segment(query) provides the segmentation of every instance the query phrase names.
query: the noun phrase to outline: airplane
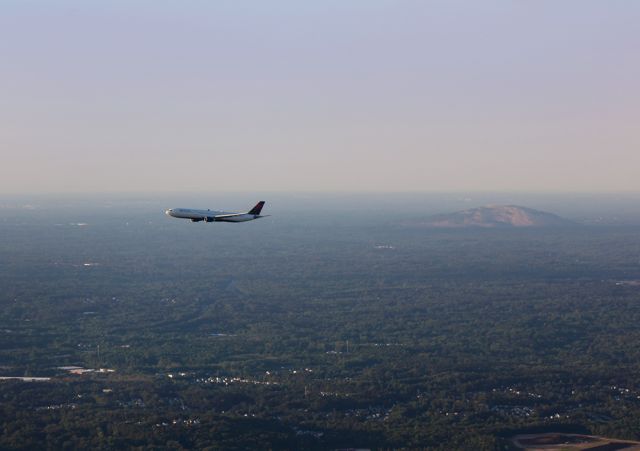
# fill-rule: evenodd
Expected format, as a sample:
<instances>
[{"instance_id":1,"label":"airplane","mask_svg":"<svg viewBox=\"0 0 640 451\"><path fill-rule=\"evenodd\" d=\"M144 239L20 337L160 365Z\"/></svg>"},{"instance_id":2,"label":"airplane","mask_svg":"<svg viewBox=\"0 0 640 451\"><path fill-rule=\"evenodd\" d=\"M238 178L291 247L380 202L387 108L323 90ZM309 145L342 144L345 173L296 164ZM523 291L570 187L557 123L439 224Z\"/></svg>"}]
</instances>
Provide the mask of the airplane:
<instances>
[{"instance_id":1,"label":"airplane","mask_svg":"<svg viewBox=\"0 0 640 451\"><path fill-rule=\"evenodd\" d=\"M250 211L243 213L237 213L207 210L201 210L180 208L166 209L165 214L172 217L179 218L189 219L193 222L198 222L202 221L207 222L244 222L265 217L270 215L260 215L262 209L266 201L259 201Z\"/></svg>"}]
</instances>

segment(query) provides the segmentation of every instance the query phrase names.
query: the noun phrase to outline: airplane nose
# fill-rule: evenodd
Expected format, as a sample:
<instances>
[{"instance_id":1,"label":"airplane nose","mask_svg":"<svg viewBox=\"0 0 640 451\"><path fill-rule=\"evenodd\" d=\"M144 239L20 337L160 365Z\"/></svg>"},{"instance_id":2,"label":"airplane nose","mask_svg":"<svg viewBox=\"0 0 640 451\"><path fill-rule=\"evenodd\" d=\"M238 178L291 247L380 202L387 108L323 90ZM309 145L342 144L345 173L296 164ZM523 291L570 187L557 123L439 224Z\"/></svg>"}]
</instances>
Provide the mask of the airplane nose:
<instances>
[{"instance_id":1,"label":"airplane nose","mask_svg":"<svg viewBox=\"0 0 640 451\"><path fill-rule=\"evenodd\" d=\"M165 212L165 214L171 216L172 210L173 209L167 209Z\"/></svg>"}]
</instances>

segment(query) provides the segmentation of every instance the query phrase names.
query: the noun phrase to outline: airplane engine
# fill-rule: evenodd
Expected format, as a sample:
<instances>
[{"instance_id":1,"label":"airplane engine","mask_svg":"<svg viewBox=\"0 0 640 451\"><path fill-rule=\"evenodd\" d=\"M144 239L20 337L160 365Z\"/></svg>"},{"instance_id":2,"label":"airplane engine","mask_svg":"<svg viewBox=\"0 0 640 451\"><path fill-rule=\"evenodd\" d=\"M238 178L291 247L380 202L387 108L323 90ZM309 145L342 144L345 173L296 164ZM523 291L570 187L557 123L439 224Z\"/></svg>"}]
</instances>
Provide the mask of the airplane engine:
<instances>
[{"instance_id":1,"label":"airplane engine","mask_svg":"<svg viewBox=\"0 0 640 451\"><path fill-rule=\"evenodd\" d=\"M207 222L214 222L215 220L215 218L211 217L206 217L205 220Z\"/></svg>"},{"instance_id":2,"label":"airplane engine","mask_svg":"<svg viewBox=\"0 0 640 451\"><path fill-rule=\"evenodd\" d=\"M198 222L203 220L201 219L197 219L193 218L192 217L191 222Z\"/></svg>"}]
</instances>

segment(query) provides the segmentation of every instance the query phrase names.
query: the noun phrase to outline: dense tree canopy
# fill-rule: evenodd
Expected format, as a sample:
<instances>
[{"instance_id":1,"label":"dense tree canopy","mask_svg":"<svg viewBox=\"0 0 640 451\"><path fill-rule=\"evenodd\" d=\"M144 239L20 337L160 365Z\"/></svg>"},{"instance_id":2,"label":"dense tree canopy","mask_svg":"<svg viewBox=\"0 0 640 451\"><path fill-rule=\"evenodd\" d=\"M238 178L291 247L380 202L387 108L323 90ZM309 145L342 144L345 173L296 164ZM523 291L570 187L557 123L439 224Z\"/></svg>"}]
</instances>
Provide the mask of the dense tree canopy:
<instances>
[{"instance_id":1,"label":"dense tree canopy","mask_svg":"<svg viewBox=\"0 0 640 451\"><path fill-rule=\"evenodd\" d=\"M243 225L208 225L153 221L131 209L127 214L92 212L86 226L36 212L8 214L0 225L0 375L51 377L47 382L0 381L1 449L138 448L260 448L425 447L435 449L504 449L509 435L522 430L573 430L640 439L640 232L633 228L583 226L570 229L439 231L407 228L392 223L367 225L354 218L332 223L266 221ZM116 370L72 375L64 366Z\"/></svg>"}]
</instances>

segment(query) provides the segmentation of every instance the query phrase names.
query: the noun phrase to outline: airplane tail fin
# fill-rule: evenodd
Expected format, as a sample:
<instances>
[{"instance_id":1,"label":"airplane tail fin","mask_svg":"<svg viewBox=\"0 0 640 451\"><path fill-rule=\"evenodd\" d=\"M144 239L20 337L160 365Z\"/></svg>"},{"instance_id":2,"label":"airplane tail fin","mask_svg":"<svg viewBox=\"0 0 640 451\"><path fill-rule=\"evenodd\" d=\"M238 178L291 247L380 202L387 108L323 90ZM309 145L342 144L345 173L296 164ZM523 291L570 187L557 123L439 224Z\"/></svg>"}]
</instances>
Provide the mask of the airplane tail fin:
<instances>
[{"instance_id":1,"label":"airplane tail fin","mask_svg":"<svg viewBox=\"0 0 640 451\"><path fill-rule=\"evenodd\" d=\"M260 215L260 213L265 203L265 201L259 201L248 213L248 214L253 215Z\"/></svg>"}]
</instances>

